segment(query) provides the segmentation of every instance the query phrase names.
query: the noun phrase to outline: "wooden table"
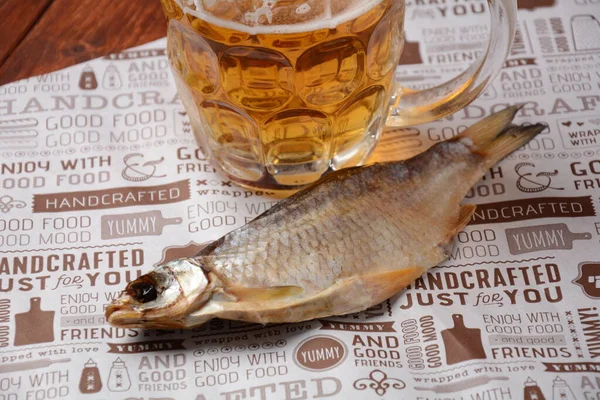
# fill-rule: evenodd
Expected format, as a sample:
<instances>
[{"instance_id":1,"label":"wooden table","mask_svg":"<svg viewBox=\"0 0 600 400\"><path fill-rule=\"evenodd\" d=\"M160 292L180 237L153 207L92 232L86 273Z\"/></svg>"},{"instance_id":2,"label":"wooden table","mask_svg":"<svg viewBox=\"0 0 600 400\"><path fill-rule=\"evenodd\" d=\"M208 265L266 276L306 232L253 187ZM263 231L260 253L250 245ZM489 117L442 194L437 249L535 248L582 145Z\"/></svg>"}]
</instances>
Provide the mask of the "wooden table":
<instances>
[{"instance_id":1,"label":"wooden table","mask_svg":"<svg viewBox=\"0 0 600 400\"><path fill-rule=\"evenodd\" d=\"M20 79L53 71L154 40L166 35L166 24L159 0L0 0L0 15L2 19L0 26L0 85Z\"/></svg>"}]
</instances>

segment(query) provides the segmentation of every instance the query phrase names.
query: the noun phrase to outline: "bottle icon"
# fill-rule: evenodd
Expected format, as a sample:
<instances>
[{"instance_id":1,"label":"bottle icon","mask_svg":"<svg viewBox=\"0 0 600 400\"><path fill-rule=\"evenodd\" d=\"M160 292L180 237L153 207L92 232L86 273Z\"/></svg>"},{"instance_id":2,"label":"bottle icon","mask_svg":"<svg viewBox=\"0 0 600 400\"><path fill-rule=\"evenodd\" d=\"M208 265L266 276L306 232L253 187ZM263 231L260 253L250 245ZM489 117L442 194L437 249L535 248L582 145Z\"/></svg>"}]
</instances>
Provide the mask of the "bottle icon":
<instances>
[{"instance_id":1,"label":"bottle icon","mask_svg":"<svg viewBox=\"0 0 600 400\"><path fill-rule=\"evenodd\" d=\"M114 90L122 88L122 83L120 75L116 67L111 63L107 68L104 74L102 82L102 88L109 90Z\"/></svg>"},{"instance_id":2,"label":"bottle icon","mask_svg":"<svg viewBox=\"0 0 600 400\"><path fill-rule=\"evenodd\" d=\"M80 77L79 83L79 87L84 90L93 90L97 88L98 84L96 76L92 68L87 65L83 70Z\"/></svg>"},{"instance_id":3,"label":"bottle icon","mask_svg":"<svg viewBox=\"0 0 600 400\"><path fill-rule=\"evenodd\" d=\"M553 382L553 400L575 400L577 399L569 385L561 378L558 375Z\"/></svg>"},{"instance_id":4,"label":"bottle icon","mask_svg":"<svg viewBox=\"0 0 600 400\"><path fill-rule=\"evenodd\" d=\"M127 391L131 386L131 382L126 365L119 357L113 363L110 370L107 385L108 390L114 392L118 392Z\"/></svg>"},{"instance_id":5,"label":"bottle icon","mask_svg":"<svg viewBox=\"0 0 600 400\"><path fill-rule=\"evenodd\" d=\"M85 364L81 376L79 386L80 392L86 394L99 392L102 388L102 383L99 370L96 363L90 358Z\"/></svg>"},{"instance_id":6,"label":"bottle icon","mask_svg":"<svg viewBox=\"0 0 600 400\"><path fill-rule=\"evenodd\" d=\"M525 382L523 400L546 400L544 395L540 388L535 381L528 377L527 381Z\"/></svg>"}]
</instances>

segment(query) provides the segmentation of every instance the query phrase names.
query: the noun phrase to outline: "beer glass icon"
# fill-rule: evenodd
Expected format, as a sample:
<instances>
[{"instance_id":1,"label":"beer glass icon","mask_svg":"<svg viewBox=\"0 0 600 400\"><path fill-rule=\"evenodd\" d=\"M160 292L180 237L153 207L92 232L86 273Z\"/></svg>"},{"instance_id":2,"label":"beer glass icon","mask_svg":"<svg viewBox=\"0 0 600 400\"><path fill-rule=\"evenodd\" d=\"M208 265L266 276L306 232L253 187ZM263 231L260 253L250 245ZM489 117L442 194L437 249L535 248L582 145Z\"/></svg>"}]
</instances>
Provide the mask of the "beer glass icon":
<instances>
[{"instance_id":1,"label":"beer glass icon","mask_svg":"<svg viewBox=\"0 0 600 400\"><path fill-rule=\"evenodd\" d=\"M589 50L600 49L600 22L592 15L576 15L571 18L571 26L575 50Z\"/></svg>"}]
</instances>

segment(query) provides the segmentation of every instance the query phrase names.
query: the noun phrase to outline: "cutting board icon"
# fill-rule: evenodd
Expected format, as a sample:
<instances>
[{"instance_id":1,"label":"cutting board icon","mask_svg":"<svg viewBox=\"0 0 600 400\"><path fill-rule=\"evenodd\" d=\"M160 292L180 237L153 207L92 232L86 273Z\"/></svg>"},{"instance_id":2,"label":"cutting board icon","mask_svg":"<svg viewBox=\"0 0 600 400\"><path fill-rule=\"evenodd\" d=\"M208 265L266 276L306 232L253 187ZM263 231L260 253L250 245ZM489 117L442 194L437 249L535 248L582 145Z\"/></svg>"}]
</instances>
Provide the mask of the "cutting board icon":
<instances>
[{"instance_id":1,"label":"cutting board icon","mask_svg":"<svg viewBox=\"0 0 600 400\"><path fill-rule=\"evenodd\" d=\"M45 311L41 310L41 297L34 297L30 299L30 310L26 312L15 315L15 323L16 327L15 334L14 345L19 346L52 342L54 341L54 321L55 311Z\"/></svg>"},{"instance_id":2,"label":"cutting board icon","mask_svg":"<svg viewBox=\"0 0 600 400\"><path fill-rule=\"evenodd\" d=\"M476 359L486 359L486 355L483 346L481 338L481 329L469 328L465 326L462 314L452 314L454 327L442 331L441 334L444 344L446 353L446 363L450 365L465 361Z\"/></svg>"}]
</instances>

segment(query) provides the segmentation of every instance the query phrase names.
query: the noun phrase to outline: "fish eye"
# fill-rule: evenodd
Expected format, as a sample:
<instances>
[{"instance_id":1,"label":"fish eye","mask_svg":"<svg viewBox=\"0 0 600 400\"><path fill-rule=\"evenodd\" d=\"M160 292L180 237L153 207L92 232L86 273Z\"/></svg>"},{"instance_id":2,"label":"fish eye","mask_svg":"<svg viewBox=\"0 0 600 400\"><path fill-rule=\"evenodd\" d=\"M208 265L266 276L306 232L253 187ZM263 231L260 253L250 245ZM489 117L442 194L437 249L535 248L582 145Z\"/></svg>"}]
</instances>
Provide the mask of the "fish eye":
<instances>
[{"instance_id":1,"label":"fish eye","mask_svg":"<svg viewBox=\"0 0 600 400\"><path fill-rule=\"evenodd\" d=\"M156 300L158 296L158 292L155 285L147 282L133 282L127 289L127 293L137 301L141 303L145 303Z\"/></svg>"}]
</instances>

